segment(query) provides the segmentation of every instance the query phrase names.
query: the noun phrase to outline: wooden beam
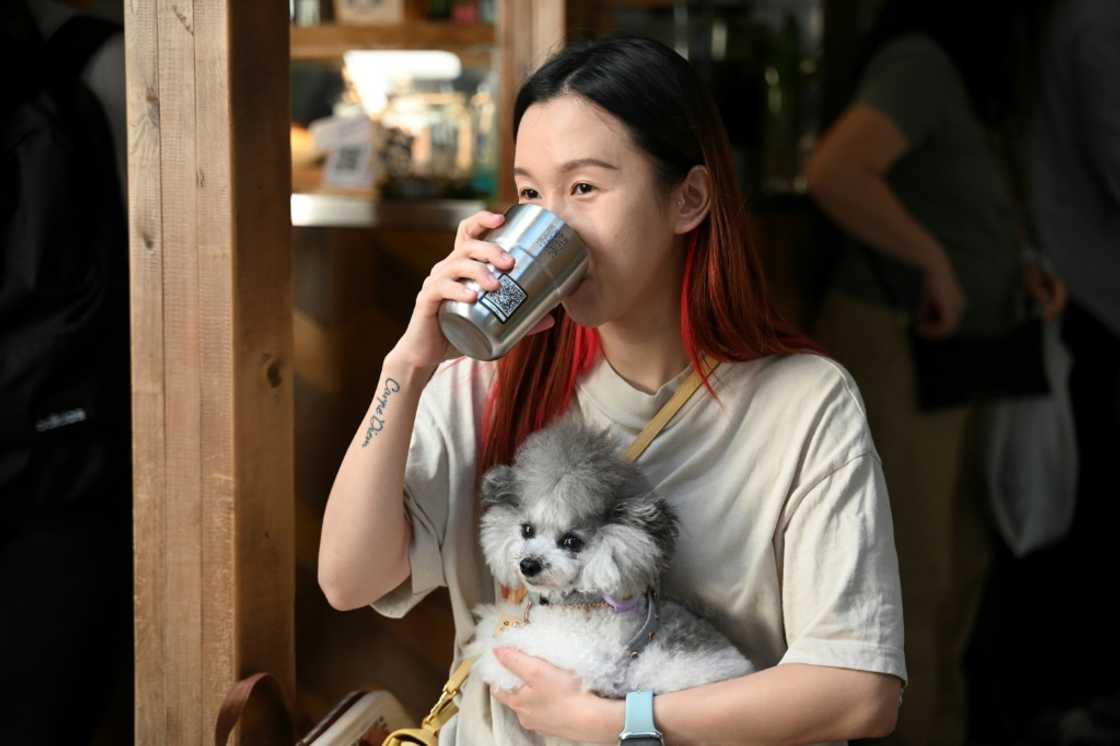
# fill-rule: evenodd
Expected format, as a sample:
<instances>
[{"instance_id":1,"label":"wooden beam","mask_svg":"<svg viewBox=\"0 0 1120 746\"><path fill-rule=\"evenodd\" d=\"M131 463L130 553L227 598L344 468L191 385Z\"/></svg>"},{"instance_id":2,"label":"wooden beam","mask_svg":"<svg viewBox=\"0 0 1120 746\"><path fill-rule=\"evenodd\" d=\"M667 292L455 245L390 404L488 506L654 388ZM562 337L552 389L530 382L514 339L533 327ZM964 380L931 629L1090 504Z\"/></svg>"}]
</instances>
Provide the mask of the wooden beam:
<instances>
[{"instance_id":1,"label":"wooden beam","mask_svg":"<svg viewBox=\"0 0 1120 746\"><path fill-rule=\"evenodd\" d=\"M204 0L125 1L128 91L130 242L132 282L136 683L136 742L187 744L209 742L221 697L233 681L256 670L272 670L294 700L293 457L292 348L288 197L290 190L289 148L288 19L283 4Z\"/></svg>"},{"instance_id":2,"label":"wooden beam","mask_svg":"<svg viewBox=\"0 0 1120 746\"><path fill-rule=\"evenodd\" d=\"M565 45L565 0L506 0L499 4L497 36L502 53L501 64L501 98L499 110L501 140L499 186L499 200L506 203L517 202L512 173L514 153L514 141L512 129L512 115L518 89L524 80L554 53Z\"/></svg>"},{"instance_id":3,"label":"wooden beam","mask_svg":"<svg viewBox=\"0 0 1120 746\"><path fill-rule=\"evenodd\" d=\"M455 51L494 44L495 28L488 24L464 24L424 21L407 21L402 23L382 26L333 24L291 28L291 59L338 60L344 52L355 49L434 49Z\"/></svg>"}]
</instances>

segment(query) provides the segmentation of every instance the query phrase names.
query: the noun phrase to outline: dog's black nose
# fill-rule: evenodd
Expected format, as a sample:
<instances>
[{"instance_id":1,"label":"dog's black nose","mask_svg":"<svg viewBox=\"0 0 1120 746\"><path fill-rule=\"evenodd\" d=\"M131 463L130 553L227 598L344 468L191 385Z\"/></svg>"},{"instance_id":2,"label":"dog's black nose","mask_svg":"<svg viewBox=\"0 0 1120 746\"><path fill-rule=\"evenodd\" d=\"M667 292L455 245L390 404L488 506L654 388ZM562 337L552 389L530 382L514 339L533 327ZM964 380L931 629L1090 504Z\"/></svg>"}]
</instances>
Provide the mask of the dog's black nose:
<instances>
[{"instance_id":1,"label":"dog's black nose","mask_svg":"<svg viewBox=\"0 0 1120 746\"><path fill-rule=\"evenodd\" d=\"M525 558L520 561L520 569L523 575L527 577L532 577L540 573L542 569L540 561L534 558Z\"/></svg>"}]
</instances>

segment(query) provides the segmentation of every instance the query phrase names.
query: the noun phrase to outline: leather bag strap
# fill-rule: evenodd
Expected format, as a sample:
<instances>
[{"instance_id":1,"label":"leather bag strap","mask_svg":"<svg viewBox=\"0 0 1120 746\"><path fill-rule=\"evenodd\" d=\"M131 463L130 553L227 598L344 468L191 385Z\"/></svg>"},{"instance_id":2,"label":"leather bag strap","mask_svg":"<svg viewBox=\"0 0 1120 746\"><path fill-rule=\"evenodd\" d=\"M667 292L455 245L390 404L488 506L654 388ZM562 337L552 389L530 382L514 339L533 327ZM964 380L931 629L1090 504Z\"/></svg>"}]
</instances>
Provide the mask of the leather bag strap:
<instances>
[{"instance_id":1,"label":"leather bag strap","mask_svg":"<svg viewBox=\"0 0 1120 746\"><path fill-rule=\"evenodd\" d=\"M288 733L284 743L295 743L295 734L283 689L276 677L267 672L260 672L238 681L227 693L220 707L215 726L214 737L215 746L226 746L231 732L243 715L253 694L260 687L266 688L273 699L284 712Z\"/></svg>"}]
</instances>

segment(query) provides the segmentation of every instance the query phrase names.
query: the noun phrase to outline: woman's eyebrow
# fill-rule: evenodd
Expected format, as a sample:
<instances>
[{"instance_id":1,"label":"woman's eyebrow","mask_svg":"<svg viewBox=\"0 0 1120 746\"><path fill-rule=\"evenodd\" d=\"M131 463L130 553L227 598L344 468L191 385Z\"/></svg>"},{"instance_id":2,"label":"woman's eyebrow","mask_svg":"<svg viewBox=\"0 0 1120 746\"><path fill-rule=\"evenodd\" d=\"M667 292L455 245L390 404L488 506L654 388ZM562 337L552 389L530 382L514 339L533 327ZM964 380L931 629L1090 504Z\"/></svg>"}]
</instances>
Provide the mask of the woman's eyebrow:
<instances>
[{"instance_id":1,"label":"woman's eyebrow","mask_svg":"<svg viewBox=\"0 0 1120 746\"><path fill-rule=\"evenodd\" d=\"M618 166L612 164L596 158L582 158L569 161L561 165L559 170L562 174L586 166L593 166L611 170L619 170ZM529 170L515 166L512 172L516 175L530 176Z\"/></svg>"}]
</instances>

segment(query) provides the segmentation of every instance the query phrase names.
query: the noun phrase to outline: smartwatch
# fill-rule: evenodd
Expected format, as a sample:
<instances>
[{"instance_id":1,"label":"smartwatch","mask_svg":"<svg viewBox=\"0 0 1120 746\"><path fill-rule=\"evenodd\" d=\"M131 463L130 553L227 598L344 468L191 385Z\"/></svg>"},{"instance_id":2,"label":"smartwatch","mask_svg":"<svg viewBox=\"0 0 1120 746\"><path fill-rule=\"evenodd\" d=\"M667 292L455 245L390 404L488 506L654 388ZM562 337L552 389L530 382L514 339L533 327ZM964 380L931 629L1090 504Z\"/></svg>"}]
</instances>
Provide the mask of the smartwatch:
<instances>
[{"instance_id":1,"label":"smartwatch","mask_svg":"<svg viewBox=\"0 0 1120 746\"><path fill-rule=\"evenodd\" d=\"M657 729L654 723L653 710L653 692L649 691L629 692L626 697L625 708L625 718L623 730L619 735L619 746L664 746L663 735Z\"/></svg>"}]
</instances>

